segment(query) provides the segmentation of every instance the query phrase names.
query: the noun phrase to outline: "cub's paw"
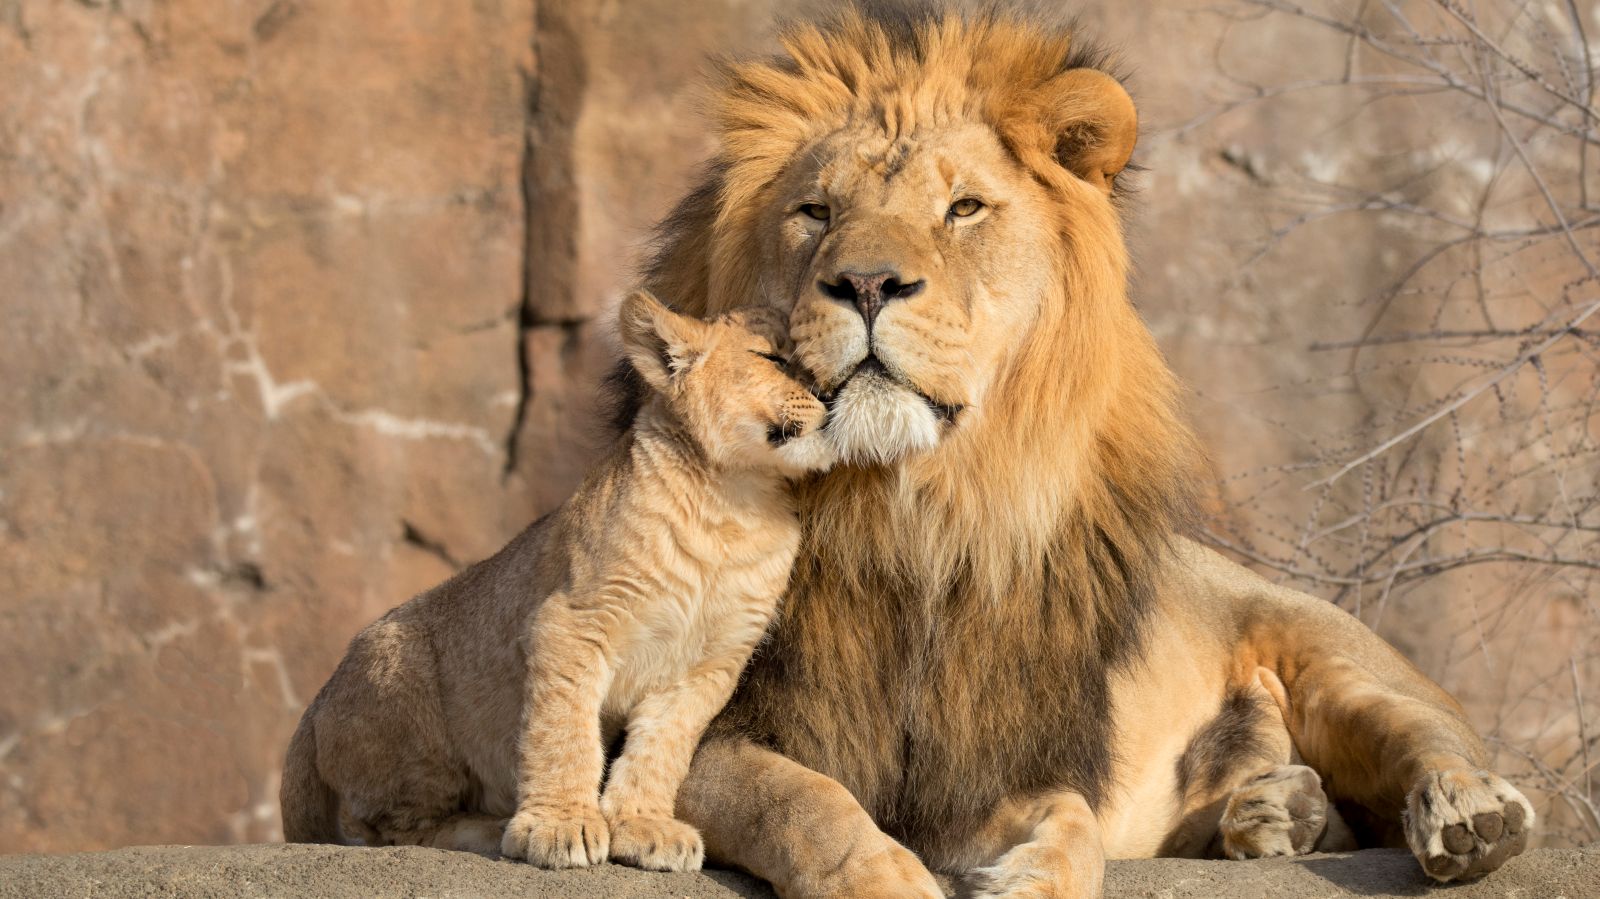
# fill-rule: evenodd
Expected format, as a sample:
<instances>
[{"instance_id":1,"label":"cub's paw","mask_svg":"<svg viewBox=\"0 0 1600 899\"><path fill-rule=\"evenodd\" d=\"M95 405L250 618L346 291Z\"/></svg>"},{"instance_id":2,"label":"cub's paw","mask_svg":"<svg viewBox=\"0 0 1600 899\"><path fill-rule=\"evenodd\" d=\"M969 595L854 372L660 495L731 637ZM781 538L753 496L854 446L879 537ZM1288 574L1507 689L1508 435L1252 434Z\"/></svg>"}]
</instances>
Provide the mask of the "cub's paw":
<instances>
[{"instance_id":1,"label":"cub's paw","mask_svg":"<svg viewBox=\"0 0 1600 899\"><path fill-rule=\"evenodd\" d=\"M506 826L501 843L501 854L507 857L526 860L530 863L543 868L575 868L604 863L608 854L609 831L605 820L596 808L579 806L564 806L558 808L536 807L520 810Z\"/></svg>"},{"instance_id":2,"label":"cub's paw","mask_svg":"<svg viewBox=\"0 0 1600 899\"><path fill-rule=\"evenodd\" d=\"M1441 882L1472 879L1487 874L1524 850L1536 817L1531 804L1520 792L1498 776L1484 770L1456 769L1432 772L1424 776L1409 793L1403 819L1408 844L1429 876Z\"/></svg>"},{"instance_id":3,"label":"cub's paw","mask_svg":"<svg viewBox=\"0 0 1600 899\"><path fill-rule=\"evenodd\" d=\"M673 818L649 816L631 816L612 819L610 823L610 860L648 870L681 872L699 870L703 864L704 850L700 834L691 826Z\"/></svg>"},{"instance_id":4,"label":"cub's paw","mask_svg":"<svg viewBox=\"0 0 1600 899\"><path fill-rule=\"evenodd\" d=\"M1268 770L1235 789L1230 796L1219 824L1225 855L1238 860L1255 858L1306 854L1312 851L1327 825L1328 802L1317 773L1304 765L1285 765Z\"/></svg>"}]
</instances>

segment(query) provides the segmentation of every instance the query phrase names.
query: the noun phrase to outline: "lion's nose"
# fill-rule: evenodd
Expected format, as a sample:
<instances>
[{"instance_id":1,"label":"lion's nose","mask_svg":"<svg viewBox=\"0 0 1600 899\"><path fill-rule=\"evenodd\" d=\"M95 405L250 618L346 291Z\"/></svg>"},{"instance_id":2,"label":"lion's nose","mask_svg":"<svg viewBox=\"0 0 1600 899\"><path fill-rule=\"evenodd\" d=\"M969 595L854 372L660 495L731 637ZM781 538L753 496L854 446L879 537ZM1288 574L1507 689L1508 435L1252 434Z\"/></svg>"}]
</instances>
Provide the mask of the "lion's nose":
<instances>
[{"instance_id":1,"label":"lion's nose","mask_svg":"<svg viewBox=\"0 0 1600 899\"><path fill-rule=\"evenodd\" d=\"M890 301L910 298L922 290L926 282L922 279L907 281L896 272L882 271L871 273L861 273L847 271L836 274L832 279L822 279L817 283L822 293L835 299L852 303L861 314L870 333L881 309Z\"/></svg>"}]
</instances>

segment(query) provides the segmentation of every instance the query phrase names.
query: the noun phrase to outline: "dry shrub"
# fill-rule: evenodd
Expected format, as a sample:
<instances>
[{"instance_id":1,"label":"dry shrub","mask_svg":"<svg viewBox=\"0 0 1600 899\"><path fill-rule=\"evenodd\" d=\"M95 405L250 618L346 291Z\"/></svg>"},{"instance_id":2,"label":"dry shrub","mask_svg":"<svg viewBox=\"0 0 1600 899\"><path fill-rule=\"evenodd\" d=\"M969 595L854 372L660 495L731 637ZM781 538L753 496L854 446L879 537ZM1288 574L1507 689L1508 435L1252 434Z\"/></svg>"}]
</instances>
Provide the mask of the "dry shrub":
<instances>
[{"instance_id":1,"label":"dry shrub","mask_svg":"<svg viewBox=\"0 0 1600 899\"><path fill-rule=\"evenodd\" d=\"M1586 11L1573 2L1354 2L1304 6L1282 0L1246 0L1225 10L1232 34L1264 23L1341 50L1307 58L1337 61L1324 71L1273 81L1236 78L1237 92L1186 128L1197 129L1239 107L1323 97L1347 111L1349 127L1378 124L1391 145L1409 149L1406 166L1378 158L1355 175L1331 177L1309 164L1271 183L1281 214L1245 262L1254 266L1310 233L1349 234L1353 220L1374 235L1376 277L1351 277L1349 293L1325 299L1345 305L1347 331L1295 349L1312 354L1316 378L1281 389L1347 390L1362 414L1307 432L1301 422L1285 457L1255 471L1222 473L1221 492L1233 514L1218 515L1209 528L1213 543L1282 580L1334 599L1410 651L1430 640L1445 647L1423 666L1465 696L1470 712L1500 752L1499 764L1542 800L1546 844L1587 843L1600 838L1595 769L1600 765L1600 577L1600 276L1600 190L1596 190L1596 70ZM1218 65L1228 70L1237 44L1218 47Z\"/></svg>"}]
</instances>

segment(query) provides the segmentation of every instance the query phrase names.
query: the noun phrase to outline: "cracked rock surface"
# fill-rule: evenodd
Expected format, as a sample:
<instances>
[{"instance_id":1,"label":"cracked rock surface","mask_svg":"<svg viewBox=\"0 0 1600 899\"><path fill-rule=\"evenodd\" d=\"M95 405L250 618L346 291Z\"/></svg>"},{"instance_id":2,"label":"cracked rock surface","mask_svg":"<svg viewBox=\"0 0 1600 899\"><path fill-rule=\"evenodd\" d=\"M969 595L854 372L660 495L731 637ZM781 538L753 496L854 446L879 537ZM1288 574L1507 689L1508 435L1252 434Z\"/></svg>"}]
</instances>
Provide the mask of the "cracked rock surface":
<instances>
[{"instance_id":1,"label":"cracked rock surface","mask_svg":"<svg viewBox=\"0 0 1600 899\"><path fill-rule=\"evenodd\" d=\"M91 894L100 899L131 899L144 896L300 899L384 899L423 896L451 899L486 896L612 897L616 899L772 898L767 886L739 873L714 870L693 874L658 874L612 865L580 871L542 871L523 864L415 847L374 849L316 846L250 845L228 847L139 847L109 852L70 855L0 857L0 899L68 899ZM1429 887L1413 857L1398 849L1241 862L1174 860L1113 861L1107 866L1106 899L1335 899L1339 897L1407 897L1434 894L1461 899L1588 899L1600 895L1600 848L1585 850L1538 850L1516 859L1485 880L1441 889Z\"/></svg>"},{"instance_id":2,"label":"cracked rock surface","mask_svg":"<svg viewBox=\"0 0 1600 899\"><path fill-rule=\"evenodd\" d=\"M450 560L485 555L540 502L538 488L502 477L523 384L516 365L525 223L521 186L527 116L524 73L533 65L532 17L524 4L482 3L434 16L426 3L179 3L0 4L0 261L7 326L0 335L0 673L0 848L12 851L121 845L143 829L160 841L262 840L277 836L276 779L284 737L353 632L352 626L450 572Z\"/></svg>"}]
</instances>

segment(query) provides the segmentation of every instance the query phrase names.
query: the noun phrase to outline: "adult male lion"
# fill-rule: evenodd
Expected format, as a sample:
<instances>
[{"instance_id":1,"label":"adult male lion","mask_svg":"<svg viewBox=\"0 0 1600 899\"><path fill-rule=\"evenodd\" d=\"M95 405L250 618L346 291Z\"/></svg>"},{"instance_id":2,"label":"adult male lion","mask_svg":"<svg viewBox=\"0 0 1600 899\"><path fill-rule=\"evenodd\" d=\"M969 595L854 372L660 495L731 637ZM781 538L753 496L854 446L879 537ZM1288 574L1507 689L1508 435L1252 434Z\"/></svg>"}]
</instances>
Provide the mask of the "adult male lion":
<instances>
[{"instance_id":1,"label":"adult male lion","mask_svg":"<svg viewBox=\"0 0 1600 899\"><path fill-rule=\"evenodd\" d=\"M1179 536L1196 452L1174 408L1175 382L1126 296L1127 259L1113 186L1136 141L1136 109L1126 93L1067 32L1009 15L885 14L851 10L825 25L791 28L777 58L729 64L714 115L721 148L704 183L673 214L649 286L706 315L766 297L790 314L799 362L832 397L830 428L852 464L802 488L807 537L779 622L698 757L680 796L680 814L702 829L710 856L768 878L784 896L936 896L928 868L973 874L980 895L1095 896L1106 856L1292 854L1365 840L1408 845L1437 880L1482 875L1523 849L1534 815L1524 796L1483 768L1487 754L1454 700L1358 622L1323 601L1275 587Z\"/></svg>"}]
</instances>

